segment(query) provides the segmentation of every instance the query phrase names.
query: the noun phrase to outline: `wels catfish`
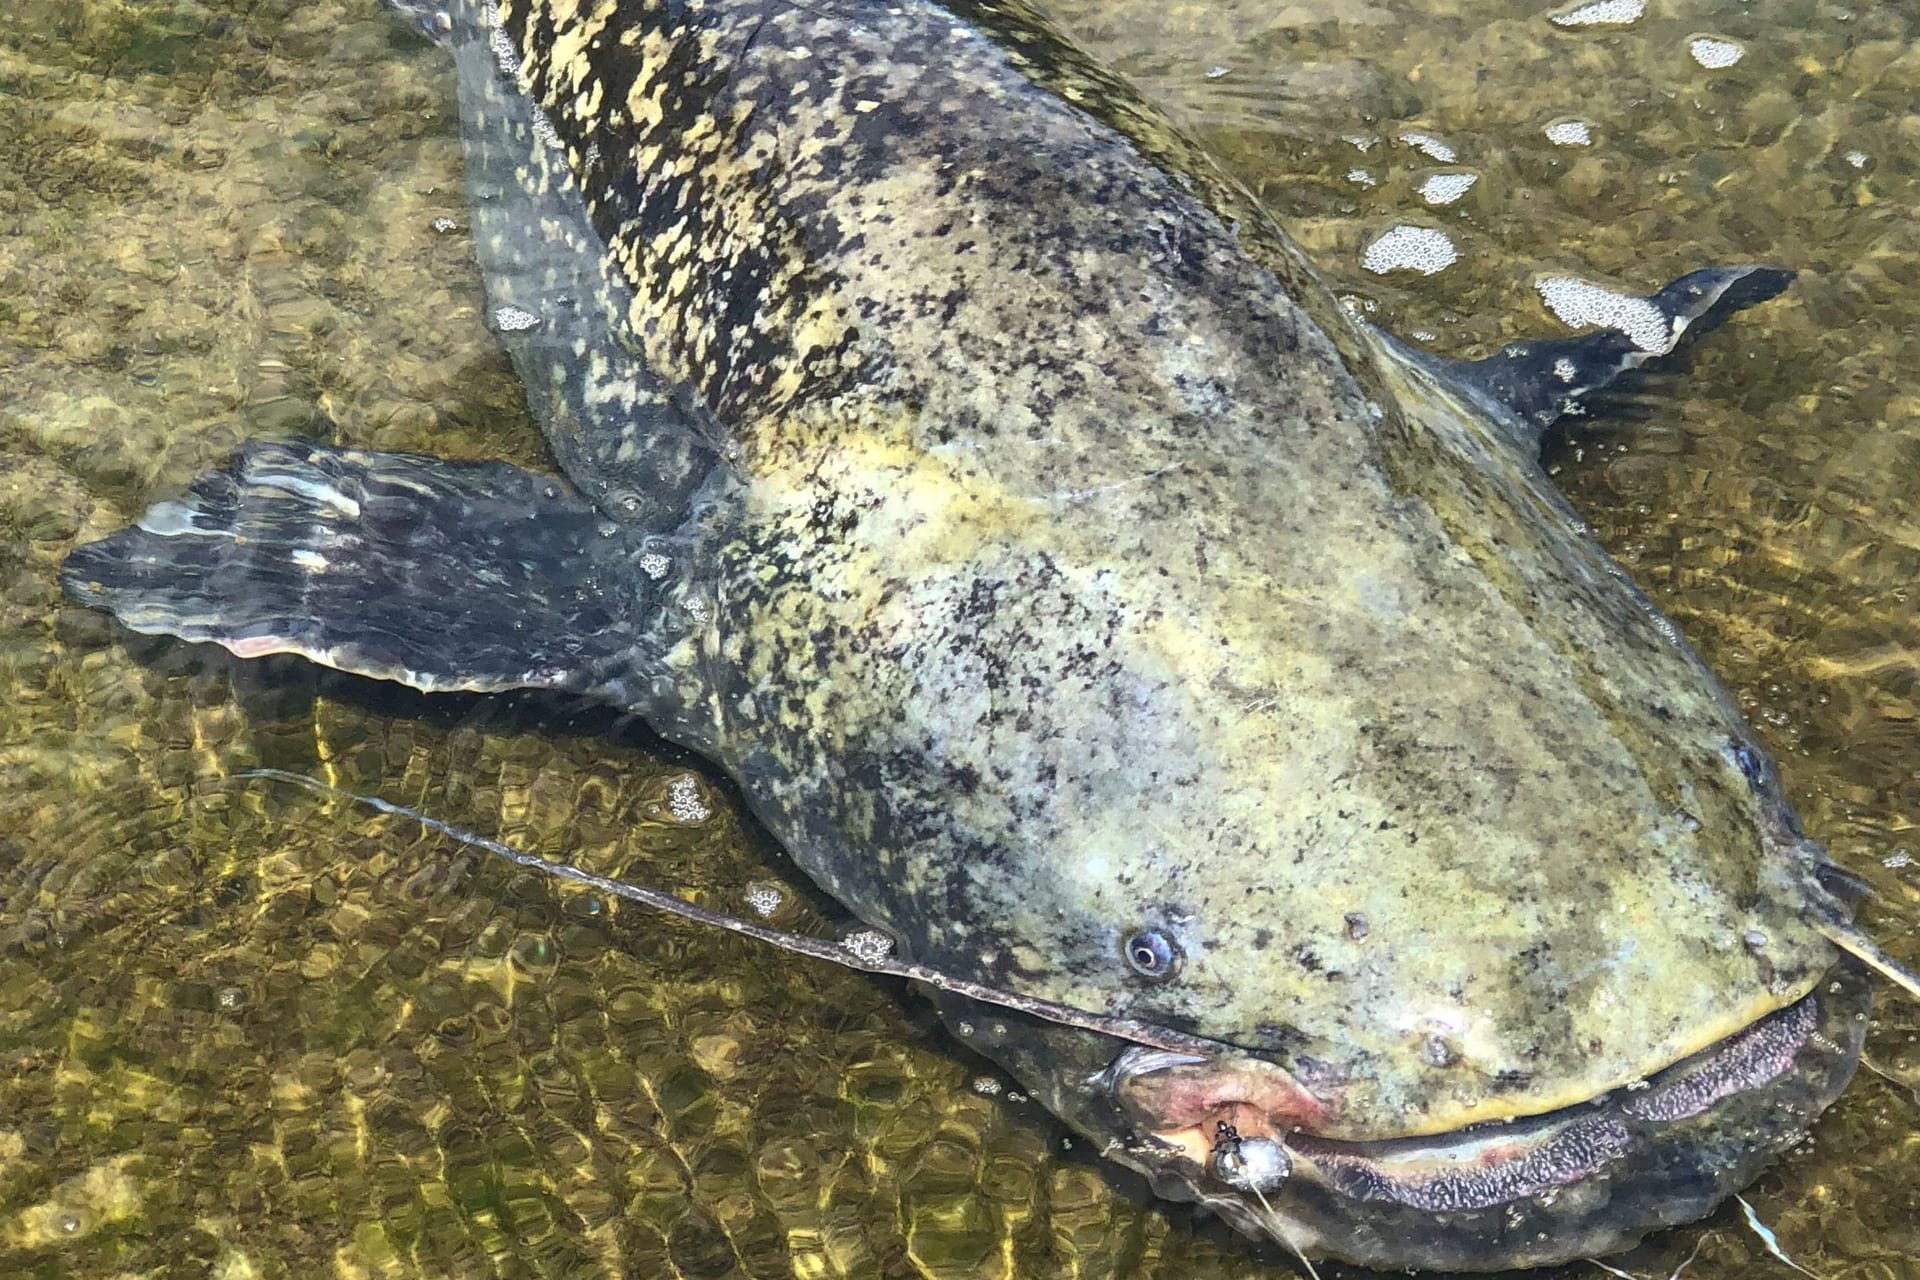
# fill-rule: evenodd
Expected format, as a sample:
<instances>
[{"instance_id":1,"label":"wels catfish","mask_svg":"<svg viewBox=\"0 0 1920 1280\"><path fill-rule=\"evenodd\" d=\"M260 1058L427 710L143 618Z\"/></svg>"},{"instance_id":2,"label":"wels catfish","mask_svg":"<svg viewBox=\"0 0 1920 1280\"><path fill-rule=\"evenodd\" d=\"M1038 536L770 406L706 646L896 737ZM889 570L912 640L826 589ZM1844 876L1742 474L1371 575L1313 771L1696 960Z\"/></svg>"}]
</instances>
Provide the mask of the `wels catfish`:
<instances>
[{"instance_id":1,"label":"wels catfish","mask_svg":"<svg viewBox=\"0 0 1920 1280\"><path fill-rule=\"evenodd\" d=\"M722 766L800 867L919 966L1008 995L1026 1014L937 992L947 1023L1115 1161L1298 1253L1393 1267L1514 1268L1607 1252L1707 1212L1805 1131L1856 1068L1872 969L1914 983L1849 923L1858 888L1801 830L1765 753L1703 662L1592 541L1536 462L1542 427L1597 389L1788 281L1763 267L1699 271L1651 298L1663 332L1526 343L1472 365L1423 356L1354 320L1268 214L1159 114L1015 0L514 0L413 10L457 58L476 238L496 314L563 475L295 442L261 442L67 563L66 589L137 630L217 643L243 656L284 653L425 690L559 689L618 704Z\"/></svg>"}]
</instances>

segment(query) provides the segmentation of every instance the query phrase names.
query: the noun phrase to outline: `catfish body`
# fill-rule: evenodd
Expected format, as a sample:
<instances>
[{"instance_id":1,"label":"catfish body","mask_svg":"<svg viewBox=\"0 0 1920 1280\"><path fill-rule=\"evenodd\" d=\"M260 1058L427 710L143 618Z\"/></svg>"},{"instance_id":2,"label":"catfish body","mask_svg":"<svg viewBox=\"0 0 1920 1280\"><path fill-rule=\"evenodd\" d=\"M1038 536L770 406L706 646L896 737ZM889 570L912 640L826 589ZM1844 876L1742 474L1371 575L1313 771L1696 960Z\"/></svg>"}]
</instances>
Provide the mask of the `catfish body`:
<instances>
[{"instance_id":1,"label":"catfish body","mask_svg":"<svg viewBox=\"0 0 1920 1280\"><path fill-rule=\"evenodd\" d=\"M1019 6L861 0L508 0L496 16L451 9L473 167L499 202L479 248L492 280L535 320L510 341L572 489L504 468L266 445L69 565L69 587L137 628L217 641L244 654L286 651L427 688L561 687L621 703L729 770L762 820L821 886L920 960L1038 998L1160 1025L1213 1047L1188 1061L1128 1059L1111 1040L946 1009L1058 1113L1152 1178L1306 1250L1395 1265L1525 1266L1626 1244L1657 1224L1703 1212L1836 1094L1852 1069L1865 990L1855 978L1812 1000L1837 957L1820 930L1822 853L1801 835L1767 761L1714 678L1550 491L1519 416L1352 321L1274 223L1156 114ZM1224 1131L1293 1153L1255 1199L1219 1169ZM1703 1075L1733 1082L1697 1109L1570 1111L1659 1076L1658 1097L1707 1097ZM1753 1106L1731 1151L1701 1126ZM1519 1122L1507 1155L1489 1157L1479 1125ZM1668 1174L1628 1194L1641 1164Z\"/></svg>"},{"instance_id":2,"label":"catfish body","mask_svg":"<svg viewBox=\"0 0 1920 1280\"><path fill-rule=\"evenodd\" d=\"M1801 867L1735 754L1761 759L1714 681L1500 436L1400 366L1385 372L1316 282L1287 278L1288 251L1264 219L1230 222L1126 98L1096 117L1073 100L1114 91L1045 37L990 39L1015 13L892 6L557 6L503 9L527 82L580 170L587 211L634 296L625 321L650 368L687 387L724 427L730 486L716 534L683 568L695 624L667 655L680 731L743 777L768 824L835 896L898 932L917 954L1077 1003L1118 1004L1197 1031L1302 1046L1344 1080L1355 1134L1464 1124L1531 1094L1550 1107L1631 1079L1634 1069L1591 1050L1567 1023L1597 1015L1632 1053L1682 1057L1807 988L1831 956L1801 917ZM1118 962L1121 941L1144 924L1186 933L1179 981L1142 984ZM1391 1083L1383 1066L1431 1034L1453 1034L1479 1068ZM1681 1008L1640 995L1677 969L1693 974ZM1475 936L1436 943L1436 903ZM1575 969L1524 960L1527 949L1583 956ZM1673 874L1743 892L1673 892ZM1739 942L1752 929L1780 942L1761 957Z\"/></svg>"}]
</instances>

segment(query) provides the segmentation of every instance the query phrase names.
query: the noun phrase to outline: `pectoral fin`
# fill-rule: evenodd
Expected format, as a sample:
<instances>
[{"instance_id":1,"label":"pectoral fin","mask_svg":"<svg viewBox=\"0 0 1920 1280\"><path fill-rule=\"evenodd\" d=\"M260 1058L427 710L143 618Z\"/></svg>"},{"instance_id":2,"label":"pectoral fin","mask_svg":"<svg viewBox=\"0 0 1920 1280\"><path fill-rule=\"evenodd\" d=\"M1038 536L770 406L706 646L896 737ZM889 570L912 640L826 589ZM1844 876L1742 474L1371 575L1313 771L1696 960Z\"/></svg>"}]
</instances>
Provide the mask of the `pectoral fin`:
<instances>
[{"instance_id":1,"label":"pectoral fin","mask_svg":"<svg viewBox=\"0 0 1920 1280\"><path fill-rule=\"evenodd\" d=\"M108 610L133 631L216 643L245 658L291 652L327 666L428 691L548 688L618 697L617 690L645 683L645 670L660 649L658 585L636 566L647 553L644 536L605 518L563 482L499 463L458 463L411 455L371 453L295 443L253 442L224 469L203 474L183 496L153 505L134 526L72 552L62 572L63 587L76 600Z\"/></svg>"}]
</instances>

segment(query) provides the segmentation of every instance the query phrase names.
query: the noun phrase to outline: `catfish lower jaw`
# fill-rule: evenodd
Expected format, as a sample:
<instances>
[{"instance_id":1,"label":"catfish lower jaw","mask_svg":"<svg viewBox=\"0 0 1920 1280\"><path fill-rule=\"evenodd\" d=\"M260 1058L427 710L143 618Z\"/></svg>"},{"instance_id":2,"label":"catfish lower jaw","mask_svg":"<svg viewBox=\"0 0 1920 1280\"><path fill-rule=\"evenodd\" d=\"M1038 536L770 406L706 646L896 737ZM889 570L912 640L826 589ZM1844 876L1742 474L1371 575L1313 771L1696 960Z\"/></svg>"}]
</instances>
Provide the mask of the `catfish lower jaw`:
<instances>
[{"instance_id":1,"label":"catfish lower jaw","mask_svg":"<svg viewBox=\"0 0 1920 1280\"><path fill-rule=\"evenodd\" d=\"M1249 1234L1271 1237L1307 1254L1334 1256L1367 1266L1492 1271L1546 1265L1627 1249L1651 1231L1701 1218L1802 1137L1815 1118L1844 1089L1857 1064L1871 993L1863 970L1849 959L1835 966L1809 996L1635 1085L1556 1112L1418 1138L1365 1142L1324 1139L1260 1102L1289 1095L1272 1087L1223 1090L1207 1112L1181 1111L1179 1124L1145 1129L1123 1158L1145 1171L1162 1193L1197 1199ZM1192 1104L1194 1089L1158 1095ZM1250 1179L1252 1167L1278 1172ZM1131 1080L1116 1076L1116 1096Z\"/></svg>"}]
</instances>

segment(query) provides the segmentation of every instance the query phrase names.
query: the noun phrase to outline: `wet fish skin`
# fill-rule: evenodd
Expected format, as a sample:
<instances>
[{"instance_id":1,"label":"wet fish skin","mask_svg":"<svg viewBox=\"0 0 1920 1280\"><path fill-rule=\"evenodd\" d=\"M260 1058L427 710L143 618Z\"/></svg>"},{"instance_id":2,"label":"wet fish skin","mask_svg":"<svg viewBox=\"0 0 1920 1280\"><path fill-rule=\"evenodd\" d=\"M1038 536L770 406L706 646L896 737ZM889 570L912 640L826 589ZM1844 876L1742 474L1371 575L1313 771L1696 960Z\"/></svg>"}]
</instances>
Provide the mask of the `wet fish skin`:
<instances>
[{"instance_id":1,"label":"wet fish skin","mask_svg":"<svg viewBox=\"0 0 1920 1280\"><path fill-rule=\"evenodd\" d=\"M609 283L571 334L603 362L521 344L523 368L555 368L556 456L649 578L634 642L571 636L577 663L624 673L608 694L729 769L762 819L820 884L921 959L1052 1000L1159 1022L1263 1056L1315 1101L1314 1132L1331 1141L1393 1140L1572 1106L1632 1082L1806 995L1834 960L1806 912L1820 861L1727 696L1673 630L1590 541L1500 410L1354 324L1272 221L1149 108L1016 4L509 1L496 40L463 5L448 24L455 43L484 40L539 110L513 117L535 139L515 180L533 198L577 184L583 213L542 203ZM948 1004L946 1014L1054 1108L1171 1194L1197 1195L1305 1248L1380 1262L1500 1267L1614 1246L1726 1192L1655 1184L1631 1209L1585 1194L1530 1208L1547 1242L1492 1239L1477 1218L1421 1235L1393 1212L1309 1184L1267 1220L1149 1139L1090 1083L1117 1046ZM580 589L592 521L468 527L514 590L477 593L465 625L488 634L557 616ZM189 521L75 557L70 590L168 629L236 642L249 601L168 600L162 574L114 578L131 545L153 570L215 532ZM250 619L246 647L280 638L322 660L355 652L352 615ZM1781 1084L1771 1123L1797 1133L1852 1069L1844 1047ZM1743 1138L1697 1128L1663 1148L1743 1171L1766 1154L1746 1095ZM626 511L608 475L649 451L668 431L671 499ZM470 651L426 643L397 676L430 688L479 679ZM287 518L264 526L245 555L297 554L326 522ZM1128 967L1123 942L1148 931L1178 960L1164 979ZM412 459L425 511L466 512L426 464ZM396 536L366 554L405 562L433 544ZM1821 1014L1841 1021L1865 996L1853 989ZM644 379L645 415L618 400ZM462 78L503 73L466 57Z\"/></svg>"},{"instance_id":2,"label":"wet fish skin","mask_svg":"<svg viewBox=\"0 0 1920 1280\"><path fill-rule=\"evenodd\" d=\"M1405 870L1406 826L1424 824L1423 876L1456 857L1454 881L1407 881L1412 899L1463 898L1496 929L1641 975L1712 965L1718 994L1620 1039L1693 1049L1809 984L1831 955L1797 919L1802 872L1777 797L1756 797L1727 754L1749 738L1714 680L1584 535L1528 457L1433 377L1372 349L1264 219L1249 214L1153 114L1012 6L569 5L506 5L502 25L579 174L589 213L635 296L628 326L651 368L696 390L724 427L738 506L689 577L711 583L713 622L677 651L679 713L704 748L755 778L754 803L830 890L931 957L1198 1027L1258 998L1284 1041L1390 1057L1377 999L1357 997L1369 1026L1317 1034L1305 1001L1209 971L1202 952L1271 949L1365 984L1378 956L1346 938L1343 910ZM1713 861L1703 880L1744 884L1779 917L1772 973L1710 941L1698 917L1606 942L1611 926L1578 904L1628 894L1627 913L1665 913L1634 869L1660 841ZM1292 853L1339 844L1284 887L1316 908L1273 924L1194 887L1203 864L1217 885L1231 846ZM1518 1049L1490 1078L1544 1077L1542 1045L1571 1042L1568 974L1546 965L1513 981L1541 988L1494 1017ZM1146 991L1107 964L1120 937L1153 913L1207 918L1180 983ZM1139 891L1036 905L1029 885L1102 856ZM1236 825L1234 808L1273 802L1306 780L1355 792L1350 821L1311 803ZM1361 1106L1354 1111L1467 1121L1477 1104L1399 1091ZM1105 855L1157 821L1196 846ZM1585 775L1546 778L1526 754ZM1512 1106L1530 1085L1487 1086Z\"/></svg>"}]
</instances>

